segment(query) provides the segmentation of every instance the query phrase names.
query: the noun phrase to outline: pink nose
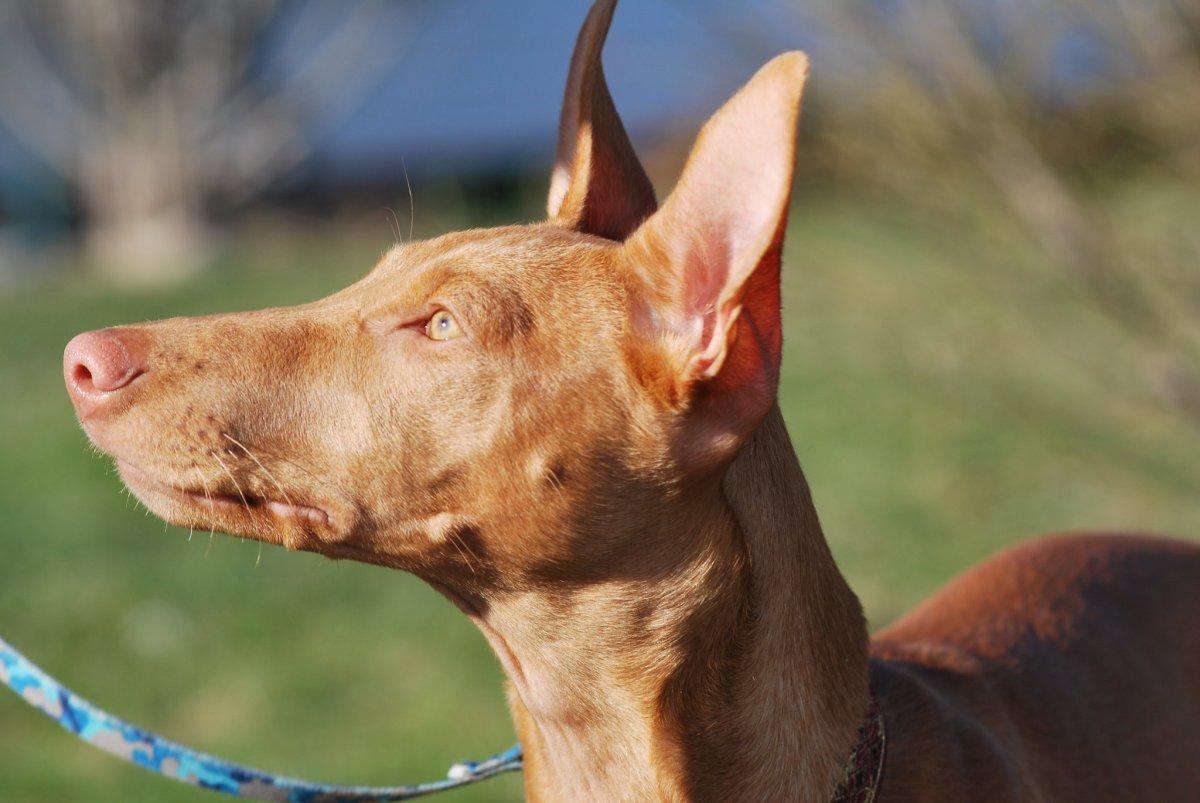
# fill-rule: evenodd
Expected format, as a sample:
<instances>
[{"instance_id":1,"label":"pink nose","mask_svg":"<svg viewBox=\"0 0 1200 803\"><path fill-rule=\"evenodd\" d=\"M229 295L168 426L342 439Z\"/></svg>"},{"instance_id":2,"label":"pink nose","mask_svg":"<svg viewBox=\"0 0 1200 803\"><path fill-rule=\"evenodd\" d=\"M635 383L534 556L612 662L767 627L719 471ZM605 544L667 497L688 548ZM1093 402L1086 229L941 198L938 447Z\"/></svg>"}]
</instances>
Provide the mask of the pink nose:
<instances>
[{"instance_id":1,"label":"pink nose","mask_svg":"<svg viewBox=\"0 0 1200 803\"><path fill-rule=\"evenodd\" d=\"M67 345L64 355L64 378L78 416L83 418L93 414L113 399L136 378L148 370L144 350L130 330L107 329L87 332L75 336Z\"/></svg>"}]
</instances>

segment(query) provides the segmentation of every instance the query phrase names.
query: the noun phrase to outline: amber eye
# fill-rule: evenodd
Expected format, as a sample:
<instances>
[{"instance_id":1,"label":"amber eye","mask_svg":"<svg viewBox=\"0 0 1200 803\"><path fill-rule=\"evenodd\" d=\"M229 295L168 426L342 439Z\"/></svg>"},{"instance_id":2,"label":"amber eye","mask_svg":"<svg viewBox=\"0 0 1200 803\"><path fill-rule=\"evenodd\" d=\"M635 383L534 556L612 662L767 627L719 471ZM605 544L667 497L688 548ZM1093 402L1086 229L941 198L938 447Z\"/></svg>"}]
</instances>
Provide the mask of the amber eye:
<instances>
[{"instance_id":1,"label":"amber eye","mask_svg":"<svg viewBox=\"0 0 1200 803\"><path fill-rule=\"evenodd\" d=\"M431 340L440 341L447 341L461 337L464 333L452 315L447 310L439 310L431 316L425 327L425 333Z\"/></svg>"}]
</instances>

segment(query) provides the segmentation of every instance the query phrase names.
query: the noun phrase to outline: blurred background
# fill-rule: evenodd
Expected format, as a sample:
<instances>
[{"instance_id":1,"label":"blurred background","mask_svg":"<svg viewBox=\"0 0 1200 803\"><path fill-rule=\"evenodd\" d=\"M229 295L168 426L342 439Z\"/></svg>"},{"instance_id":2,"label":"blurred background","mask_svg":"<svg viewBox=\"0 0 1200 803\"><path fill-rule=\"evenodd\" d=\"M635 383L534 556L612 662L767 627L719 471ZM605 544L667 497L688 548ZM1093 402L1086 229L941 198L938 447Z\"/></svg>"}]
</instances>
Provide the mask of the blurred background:
<instances>
[{"instance_id":1,"label":"blurred background","mask_svg":"<svg viewBox=\"0 0 1200 803\"><path fill-rule=\"evenodd\" d=\"M449 604L405 575L164 527L128 500L107 461L89 451L60 383L60 350L74 332L116 323L298 302L325 295L364 273L391 243L466 227L541 217L562 85L585 0L0 0L0 633L89 698L176 739L268 769L331 781L387 784L436 777L455 759L484 756L512 742L498 669L483 640ZM1019 539L1054 529L1121 528L1200 536L1200 3L1175 0L625 0L605 53L612 93L661 193L667 192L699 123L772 54L801 46L815 62L801 132L800 166L785 265L786 329L782 404L836 555L878 628L966 566ZM208 794L170 785L81 746L7 694L0 694L0 798L6 801L199 801ZM519 800L517 776L449 796L448 800Z\"/></svg>"}]
</instances>

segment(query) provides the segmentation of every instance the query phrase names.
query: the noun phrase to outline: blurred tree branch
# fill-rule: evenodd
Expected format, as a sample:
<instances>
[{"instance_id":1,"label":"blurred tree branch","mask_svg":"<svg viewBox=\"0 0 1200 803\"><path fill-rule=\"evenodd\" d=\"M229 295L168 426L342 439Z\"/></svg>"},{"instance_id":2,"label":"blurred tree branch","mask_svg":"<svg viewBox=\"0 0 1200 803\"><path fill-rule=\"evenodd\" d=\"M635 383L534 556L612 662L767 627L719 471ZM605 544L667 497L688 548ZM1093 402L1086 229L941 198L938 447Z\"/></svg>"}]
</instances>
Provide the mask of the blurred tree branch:
<instances>
[{"instance_id":1,"label":"blurred tree branch","mask_svg":"<svg viewBox=\"0 0 1200 803\"><path fill-rule=\"evenodd\" d=\"M401 49L392 32L403 29L404 3L370 0L342 3L247 0L3 0L0 4L0 123L74 188L85 225L84 240L97 265L121 279L155 279L196 267L204 256L209 208L241 202L301 161L310 150L314 121L348 113L364 97ZM305 38L302 63L279 66L283 47L269 39L284 22L294 25Z\"/></svg>"},{"instance_id":2,"label":"blurred tree branch","mask_svg":"<svg viewBox=\"0 0 1200 803\"><path fill-rule=\"evenodd\" d=\"M1087 127L1110 123L1112 107L1133 108L1119 122L1126 137L1146 145L1167 171L1194 176L1200 171L1200 40L1195 9L1166 0L1015 0L1003 3L972 3L947 0L813 0L821 21L855 52L846 75L825 77L840 101L824 107L827 145L849 162L869 165L902 192L930 192L930 180L950 164L973 164L989 178L999 198L1097 308L1147 347L1149 382L1179 411L1200 425L1200 300L1194 279L1200 238L1188 237L1172 260L1192 267L1192 281L1175 275L1169 266L1132 259L1091 197L1091 189L1072 168L1074 140L1088 134ZM1083 100L1055 97L1050 88L1058 48L1081 28L1104 42L1110 61L1102 91L1074 90Z\"/></svg>"}]
</instances>

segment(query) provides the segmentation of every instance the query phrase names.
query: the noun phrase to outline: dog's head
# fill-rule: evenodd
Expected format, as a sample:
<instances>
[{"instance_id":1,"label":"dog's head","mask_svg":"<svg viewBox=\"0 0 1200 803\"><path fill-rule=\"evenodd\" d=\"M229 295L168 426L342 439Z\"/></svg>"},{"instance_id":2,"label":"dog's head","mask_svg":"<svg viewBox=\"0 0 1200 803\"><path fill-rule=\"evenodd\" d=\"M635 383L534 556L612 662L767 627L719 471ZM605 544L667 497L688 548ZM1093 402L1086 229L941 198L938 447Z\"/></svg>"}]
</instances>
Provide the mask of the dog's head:
<instances>
[{"instance_id":1,"label":"dog's head","mask_svg":"<svg viewBox=\"0 0 1200 803\"><path fill-rule=\"evenodd\" d=\"M546 223L457 233L395 247L363 280L323 300L296 307L118 327L79 335L67 347L64 374L80 420L92 441L115 457L124 481L152 511L172 522L410 570L459 595L483 597L495 589L637 569L647 558L639 524L664 514L685 489L715 484L734 453L774 402L780 355L779 260L793 168L794 131L808 62L798 53L782 55L763 68L703 129L677 187L660 208L609 97L599 57L615 3L598 0L583 28L570 69Z\"/></svg>"}]
</instances>

